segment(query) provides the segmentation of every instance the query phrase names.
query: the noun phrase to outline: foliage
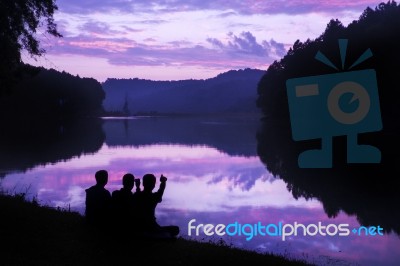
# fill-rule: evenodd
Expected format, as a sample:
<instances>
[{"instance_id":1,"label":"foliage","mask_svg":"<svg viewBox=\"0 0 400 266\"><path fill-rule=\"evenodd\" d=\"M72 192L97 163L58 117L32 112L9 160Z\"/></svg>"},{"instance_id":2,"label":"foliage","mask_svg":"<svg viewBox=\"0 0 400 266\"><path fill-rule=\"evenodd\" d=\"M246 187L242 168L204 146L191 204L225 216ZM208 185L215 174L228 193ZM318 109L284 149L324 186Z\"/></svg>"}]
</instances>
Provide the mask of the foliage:
<instances>
[{"instance_id":1,"label":"foliage","mask_svg":"<svg viewBox=\"0 0 400 266\"><path fill-rule=\"evenodd\" d=\"M284 120L287 126L289 122L288 108L286 90L286 80L293 78L334 73L334 70L313 58L319 50L328 57L335 65L340 66L340 58L337 40L341 38L349 40L345 69L351 65L369 47L373 53L373 57L353 69L362 69L371 68L376 69L381 102L382 114L386 119L390 120L400 114L400 110L397 103L400 91L394 88L392 84L399 84L397 71L400 67L400 54L398 48L400 44L400 6L394 1L378 4L374 9L366 8L357 21L353 21L346 27L337 19L333 19L328 23L324 32L314 40L309 39L304 42L297 40L285 56L271 65L259 83L258 88L258 105L262 110L265 116L275 119Z\"/></svg>"},{"instance_id":2,"label":"foliage","mask_svg":"<svg viewBox=\"0 0 400 266\"><path fill-rule=\"evenodd\" d=\"M0 89L0 96L13 81L13 76L18 69L21 63L21 50L25 50L32 56L41 56L46 51L41 47L37 34L38 30L44 27L47 34L56 37L62 37L58 31L53 17L54 13L57 9L57 5L55 4L55 0L16 0L12 1L6 0L0 0Z\"/></svg>"},{"instance_id":3,"label":"foliage","mask_svg":"<svg viewBox=\"0 0 400 266\"><path fill-rule=\"evenodd\" d=\"M399 169L400 131L398 124L400 91L397 89L399 81L398 69L400 68L400 5L393 1L379 4L376 8L366 8L357 21L353 21L346 27L338 20L331 20L322 34L314 40L296 41L285 57L271 65L261 80L258 87L258 105L263 111L265 117L263 125L257 135L258 146L257 151L261 160L272 174L284 180L295 198L318 199L323 205L325 211L329 217L335 217L342 211L350 215L355 215L361 224L367 226L379 224L388 232L400 233L400 213L392 203L399 201L398 184ZM347 54L343 72L349 68L363 52L370 48L373 56L351 70L375 69L377 76L380 104L383 124L383 131L358 134L358 143L372 145L381 150L382 158L381 164L348 164L346 156L347 152L346 136L333 137L333 167L326 169L310 169L298 167L298 155L305 150L322 148L320 139L293 141L291 133L286 90L287 79L335 73L338 72L313 58L319 50L337 66L341 66L339 49L337 39L348 39Z\"/></svg>"},{"instance_id":4,"label":"foliage","mask_svg":"<svg viewBox=\"0 0 400 266\"><path fill-rule=\"evenodd\" d=\"M89 78L81 78L78 76L74 76L65 72L59 72L53 69L48 70L30 66L25 66L24 72L32 72L37 73L32 77L28 76L21 79L19 83L15 86L13 94L0 98L0 117L14 119L20 117L34 117L35 119L50 118L62 119L93 116L101 115L103 111L102 106L102 101L106 97L100 83L93 79Z\"/></svg>"}]
</instances>

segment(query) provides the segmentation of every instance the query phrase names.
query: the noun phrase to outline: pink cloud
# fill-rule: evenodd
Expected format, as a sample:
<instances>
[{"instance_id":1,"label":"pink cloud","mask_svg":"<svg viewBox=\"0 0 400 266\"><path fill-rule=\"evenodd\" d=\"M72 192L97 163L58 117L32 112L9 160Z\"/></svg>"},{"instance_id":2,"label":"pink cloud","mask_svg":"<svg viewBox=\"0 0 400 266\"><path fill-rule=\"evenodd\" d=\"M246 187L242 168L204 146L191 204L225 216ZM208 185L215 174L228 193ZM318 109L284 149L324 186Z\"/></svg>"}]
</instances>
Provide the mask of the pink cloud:
<instances>
[{"instance_id":1,"label":"pink cloud","mask_svg":"<svg viewBox=\"0 0 400 266\"><path fill-rule=\"evenodd\" d=\"M101 0L95 1L59 0L59 7L63 12L76 13L109 12L113 10L130 13L135 11L156 13L177 12L183 12L199 10L221 10L223 16L230 15L234 12L247 15L254 14L301 14L313 12L332 12L344 10L362 10L369 6L373 8L379 3L373 0L343 1L345 0L326 1L314 0L294 0L290 1L284 0L271 1L249 0L245 1L237 0L230 1L222 0L192 0L194 1L178 0L169 1L155 0L149 1L141 0L132 2L127 0L123 1ZM231 10L227 14L226 10Z\"/></svg>"},{"instance_id":2,"label":"pink cloud","mask_svg":"<svg viewBox=\"0 0 400 266\"><path fill-rule=\"evenodd\" d=\"M227 34L228 40L219 40L212 37L206 40L213 47L207 47L203 45L197 45L187 41L174 41L166 44L138 43L126 38L120 38L108 37L101 33L105 25L93 24L85 24L88 33L72 37L65 37L57 41L57 45L53 46L48 52L51 55L80 55L97 57L107 59L111 65L122 66L200 66L225 69L229 68L264 67L284 55L285 51L284 45L273 40L267 41L265 40L258 42L252 33L248 32L243 32L238 35L231 33ZM107 28L103 31L107 32Z\"/></svg>"}]
</instances>

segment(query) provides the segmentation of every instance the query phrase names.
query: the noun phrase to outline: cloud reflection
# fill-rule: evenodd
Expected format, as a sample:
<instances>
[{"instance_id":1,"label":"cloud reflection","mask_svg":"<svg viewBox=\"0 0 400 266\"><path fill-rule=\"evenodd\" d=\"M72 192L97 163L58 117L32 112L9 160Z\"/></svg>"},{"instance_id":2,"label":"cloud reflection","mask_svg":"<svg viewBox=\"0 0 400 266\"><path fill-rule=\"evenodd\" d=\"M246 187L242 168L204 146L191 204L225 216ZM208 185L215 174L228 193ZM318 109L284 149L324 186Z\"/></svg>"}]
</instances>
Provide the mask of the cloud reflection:
<instances>
[{"instance_id":1,"label":"cloud reflection","mask_svg":"<svg viewBox=\"0 0 400 266\"><path fill-rule=\"evenodd\" d=\"M382 237L358 237L351 235L347 237L324 237L320 236L316 237L302 236L290 237L287 241L283 242L279 237L265 236L256 236L250 241L246 241L244 236L229 237L224 235L223 239L229 244L246 249L256 250L261 253L270 252L292 258L304 259L317 265L396 265L400 259L400 253L397 247L399 243L398 237L393 234ZM187 224L192 219L196 219L196 224L205 224L210 223L215 225L219 223L229 224L237 221L242 224L248 223L253 224L260 221L264 224L284 222L285 223L292 223L296 222L306 224L322 222L324 225L346 223L350 224L350 228L359 226L355 217L350 217L341 212L336 218L327 218L324 212L321 208L288 207L282 208L258 206L244 206L231 211L217 212L206 212L167 210L160 210L158 214L160 224L178 224L181 228L183 233L187 233L188 228ZM208 237L204 236L196 237L192 235L190 238L200 241L219 240L217 237Z\"/></svg>"},{"instance_id":2,"label":"cloud reflection","mask_svg":"<svg viewBox=\"0 0 400 266\"><path fill-rule=\"evenodd\" d=\"M147 173L154 173L157 177L164 173L169 179L164 199L164 205L168 208L179 208L192 211L217 211L230 210L243 206L268 206L281 207L306 205L313 208L321 205L316 201L295 200L287 190L283 181L276 179L268 173L257 157L230 156L213 148L204 146L162 145L153 145L137 147L109 147L105 144L98 153L79 157L66 161L37 167L24 174L17 173L8 175L2 182L2 187L7 190L21 192L28 191L28 196L36 196L41 203L63 207L68 206L82 212L84 203L84 189L94 184L94 173L99 169L108 169L110 177L107 187L111 192L121 186L121 178L127 171L140 178Z\"/></svg>"},{"instance_id":3,"label":"cloud reflection","mask_svg":"<svg viewBox=\"0 0 400 266\"><path fill-rule=\"evenodd\" d=\"M168 177L167 188L162 202L157 209L157 215L160 225L176 224L181 227L182 235L187 235L187 223L192 219L197 219L197 223L229 223L237 221L241 223L277 223L281 222L288 223L300 222L306 224L322 222L326 224L350 223L351 227L360 225L354 217L340 213L335 219L327 217L320 202L314 200L294 199L283 181L270 175L257 157L231 156L210 147L202 146L164 145L160 144L136 147L109 147L105 144L96 154L86 155L66 161L37 167L24 174L20 173L9 174L0 182L3 189L13 192L28 192L29 197L35 196L42 204L75 210L83 213L84 207L85 189L94 183L94 173L100 169L108 169L110 178L107 188L111 191L121 188L121 177L127 172L131 172L137 177L141 177L146 173L152 172L158 176L162 173ZM271 252L308 260L320 265L335 261L343 264L358 263L362 265L395 265L400 259L400 253L398 249L399 239L393 235L387 235L383 237L370 238L364 237L292 237L283 243L279 237L256 237L247 242L243 237L224 238L225 241L239 247L266 252ZM205 242L211 238L204 238Z\"/></svg>"}]
</instances>

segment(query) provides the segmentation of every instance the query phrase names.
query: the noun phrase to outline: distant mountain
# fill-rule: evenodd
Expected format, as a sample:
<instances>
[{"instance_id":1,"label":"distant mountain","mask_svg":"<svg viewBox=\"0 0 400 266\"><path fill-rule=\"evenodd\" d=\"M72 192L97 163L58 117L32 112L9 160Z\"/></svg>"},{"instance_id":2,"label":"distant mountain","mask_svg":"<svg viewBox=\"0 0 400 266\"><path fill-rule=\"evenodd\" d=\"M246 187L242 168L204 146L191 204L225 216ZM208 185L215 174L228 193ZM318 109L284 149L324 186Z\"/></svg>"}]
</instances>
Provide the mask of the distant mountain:
<instances>
[{"instance_id":1,"label":"distant mountain","mask_svg":"<svg viewBox=\"0 0 400 266\"><path fill-rule=\"evenodd\" d=\"M107 97L103 102L104 109L108 112L123 113L128 115L148 113L171 114L201 114L224 113L258 113L259 110L256 105L258 82L265 73L265 71L254 69L245 69L241 70L233 70L220 74L213 78L202 80L156 81L134 78L136 79L107 79L102 85Z\"/></svg>"}]
</instances>

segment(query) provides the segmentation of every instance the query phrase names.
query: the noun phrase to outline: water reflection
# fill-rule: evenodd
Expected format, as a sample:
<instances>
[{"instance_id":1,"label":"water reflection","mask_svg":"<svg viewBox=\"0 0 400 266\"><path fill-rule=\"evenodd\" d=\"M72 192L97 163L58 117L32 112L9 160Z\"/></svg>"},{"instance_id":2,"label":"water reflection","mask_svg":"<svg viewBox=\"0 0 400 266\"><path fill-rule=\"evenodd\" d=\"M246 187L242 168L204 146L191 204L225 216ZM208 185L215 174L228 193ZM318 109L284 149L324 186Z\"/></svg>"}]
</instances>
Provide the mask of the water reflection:
<instances>
[{"instance_id":1,"label":"water reflection","mask_svg":"<svg viewBox=\"0 0 400 266\"><path fill-rule=\"evenodd\" d=\"M39 120L25 119L21 118L19 119L10 119L0 121L1 125L0 136L0 178L10 171L25 171L38 165L44 165L50 163L55 163L62 160L67 160L80 155L90 153L94 153L100 149L105 139L101 121L97 119L86 119L70 121Z\"/></svg>"},{"instance_id":2,"label":"water reflection","mask_svg":"<svg viewBox=\"0 0 400 266\"><path fill-rule=\"evenodd\" d=\"M112 191L121 188L121 178L128 171L139 177L150 172L158 176L164 173L168 178L167 188L162 202L157 209L157 216L160 224L175 224L180 226L183 234L187 234L187 223L194 218L199 223L231 223L237 221L241 223L289 223L300 222L305 224L321 222L328 224L349 223L351 228L364 224L372 224L395 230L397 221L395 187L387 188L387 196L382 189L389 184L369 185L359 188L345 177L320 179L322 172L307 175L290 167L292 150L287 147L283 134L273 135L273 131L260 131L258 144L255 138L256 121L242 119L236 120L195 119L191 122L187 119L174 118L174 122L168 122L170 118L147 119L105 120L102 127L106 135L103 143L92 152L80 152L82 148L68 148L77 152L70 157L55 156L46 163L44 159L32 161L19 171L7 174L1 181L1 187L11 192L27 192L30 197L36 196L41 203L68 208L84 213L84 189L94 184L94 173L100 169L107 169L110 177L106 188ZM284 242L278 237L255 237L249 242L243 237L225 237L226 241L237 246L265 252L274 252L307 259L321 265L339 261L342 265L359 263L363 265L397 265L400 260L399 239L397 235L388 233L382 237L369 238L365 237L293 237ZM81 140L75 139L77 143L89 141L89 136ZM334 183L338 181L348 184L347 188ZM375 194L371 193L373 187L379 189ZM209 241L203 236L195 239ZM182 136L186 129L189 136ZM71 143L75 143L71 139L63 143ZM386 204L379 209L378 204Z\"/></svg>"},{"instance_id":3,"label":"water reflection","mask_svg":"<svg viewBox=\"0 0 400 266\"><path fill-rule=\"evenodd\" d=\"M122 175L131 171L135 176L140 177L147 173L153 173L157 176L164 174L169 178L167 191L165 193L166 200L164 206L174 208L178 206L182 209L194 211L222 211L234 209L238 206L254 206L275 207L300 206L306 202L305 200L296 200L287 192L284 182L276 179L267 172L257 157L230 156L215 149L205 146L197 146L167 145L158 144L149 146L135 147L109 147L105 144L97 153L86 155L66 161L37 167L26 173L18 173L10 174L3 180L2 185L4 189L17 189L17 192L23 192L29 188L30 195L34 196L36 191L39 199L45 203L64 206L70 204L72 208L82 211L84 200L84 189L94 183L94 172L101 168L107 169L109 173L109 182L106 187L111 191L120 188ZM308 206L320 205L317 201L309 201Z\"/></svg>"},{"instance_id":4,"label":"water reflection","mask_svg":"<svg viewBox=\"0 0 400 266\"><path fill-rule=\"evenodd\" d=\"M391 142L384 132L377 136L361 137L361 142L368 140L367 144L374 141L374 145L380 148L384 158L382 164L374 165L359 164L349 165L345 163L345 139L335 139L334 154L334 169L300 169L297 165L297 157L300 152L313 147L318 147L318 143L310 142L296 143L292 141L289 128L267 120L258 134L258 151L260 158L274 176L278 176L287 183L289 189L295 198L314 198L319 200L323 205L326 214L330 217L335 217L341 210L350 215L356 215L359 222L363 225L367 226L380 224L388 232L393 231L400 235L400 211L399 206L400 196L398 184L399 169L396 164L397 156L391 152L398 149L398 140Z\"/></svg>"},{"instance_id":5,"label":"water reflection","mask_svg":"<svg viewBox=\"0 0 400 266\"><path fill-rule=\"evenodd\" d=\"M190 146L197 145L204 145L215 148L230 155L256 156L257 146L256 148L255 134L259 125L259 116L213 116L206 117L202 116L178 117L160 117L136 118L120 120L121 119L107 119L103 126L106 136L106 144L110 146L136 146L151 145L155 143L172 144L177 144Z\"/></svg>"}]
</instances>

